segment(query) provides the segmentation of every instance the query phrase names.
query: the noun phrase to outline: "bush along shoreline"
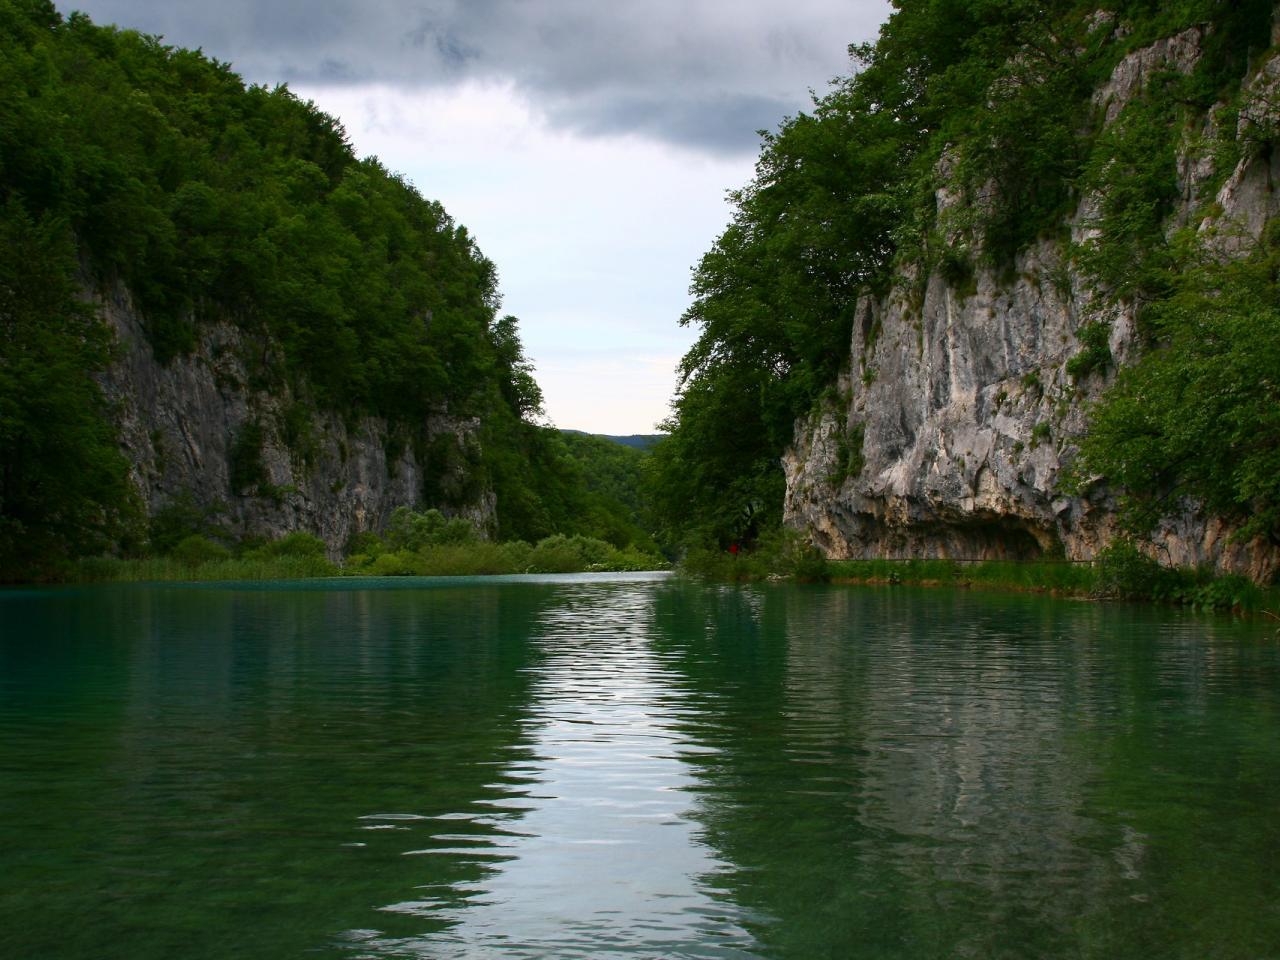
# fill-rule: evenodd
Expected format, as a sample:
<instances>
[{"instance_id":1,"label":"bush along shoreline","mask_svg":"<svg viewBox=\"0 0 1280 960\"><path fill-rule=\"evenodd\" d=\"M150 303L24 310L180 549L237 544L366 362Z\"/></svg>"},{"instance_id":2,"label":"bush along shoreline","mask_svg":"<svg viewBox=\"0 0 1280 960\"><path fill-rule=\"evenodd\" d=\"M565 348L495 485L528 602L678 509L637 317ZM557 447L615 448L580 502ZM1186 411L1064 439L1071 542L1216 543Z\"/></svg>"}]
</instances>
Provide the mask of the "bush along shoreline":
<instances>
[{"instance_id":1,"label":"bush along shoreline","mask_svg":"<svg viewBox=\"0 0 1280 960\"><path fill-rule=\"evenodd\" d=\"M190 533L156 553L129 557L99 557L82 560L66 569L60 579L72 582L115 582L273 580L333 577L430 576L464 576L533 573L611 572L667 569L665 558L632 546L622 547L588 536L555 534L532 544L521 540L498 542L487 539L469 520L446 517L435 509L419 512L399 507L382 533L363 533L352 539L341 563L330 559L324 541L306 532L294 532L269 542L232 544L210 531Z\"/></svg>"},{"instance_id":2,"label":"bush along shoreline","mask_svg":"<svg viewBox=\"0 0 1280 960\"><path fill-rule=\"evenodd\" d=\"M1280 585L1263 586L1239 574L1218 575L1209 570L1164 567L1126 539L1111 544L1093 562L1071 562L1062 560L1020 561L961 561L946 559L878 559L828 560L793 531L764 536L754 549L735 552L708 549L690 550L677 569L688 576L728 582L771 580L883 586L899 585L994 589L1090 599L1151 602L1263 616L1280 621Z\"/></svg>"},{"instance_id":3,"label":"bush along shoreline","mask_svg":"<svg viewBox=\"0 0 1280 960\"><path fill-rule=\"evenodd\" d=\"M397 508L384 532L359 534L350 542L341 561L331 560L323 540L300 530L274 540L233 543L210 530L154 542L155 552L135 556L86 558L58 571L61 582L196 582L305 579L335 577L454 576L665 570L671 566L663 556L631 546L619 547L598 538L556 534L532 543L520 540L498 542L486 538L471 522L432 510L421 512ZM1280 621L1280 585L1263 586L1239 574L1216 575L1210 570L1163 567L1129 540L1116 541L1091 562L924 559L875 559L829 560L795 531L774 529L748 549L690 548L675 569L680 575L720 582L784 581L879 586L898 585L1006 590L1099 600L1142 601L1266 616Z\"/></svg>"}]
</instances>

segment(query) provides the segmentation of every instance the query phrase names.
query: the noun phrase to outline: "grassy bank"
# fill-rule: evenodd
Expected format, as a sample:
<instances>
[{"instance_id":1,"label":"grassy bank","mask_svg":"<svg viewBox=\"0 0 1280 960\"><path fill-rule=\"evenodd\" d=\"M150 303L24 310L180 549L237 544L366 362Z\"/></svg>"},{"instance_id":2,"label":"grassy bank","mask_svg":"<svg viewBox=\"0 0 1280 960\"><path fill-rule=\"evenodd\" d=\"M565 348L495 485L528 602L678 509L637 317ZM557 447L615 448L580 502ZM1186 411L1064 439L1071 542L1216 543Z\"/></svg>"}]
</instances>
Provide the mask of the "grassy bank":
<instances>
[{"instance_id":1,"label":"grassy bank","mask_svg":"<svg viewBox=\"0 0 1280 960\"><path fill-rule=\"evenodd\" d=\"M1115 562L1075 563L1061 561L1023 562L998 561L964 562L945 560L838 560L830 563L830 579L836 583L901 584L1003 589L1096 599L1112 599L1166 603L1202 609L1221 609L1249 613L1280 611L1280 587L1261 586L1240 575L1216 576L1206 570L1165 568L1140 564L1138 570L1117 569Z\"/></svg>"},{"instance_id":2,"label":"grassy bank","mask_svg":"<svg viewBox=\"0 0 1280 960\"><path fill-rule=\"evenodd\" d=\"M71 571L67 579L73 582L198 582L252 580L285 580L335 576L341 572L340 566L322 557L281 557L265 559L230 558L190 563L170 557L156 557L123 559L110 557L94 558L82 561Z\"/></svg>"},{"instance_id":3,"label":"grassy bank","mask_svg":"<svg viewBox=\"0 0 1280 960\"><path fill-rule=\"evenodd\" d=\"M793 535L783 534L764 539L756 550L734 554L721 550L690 550L680 569L691 575L726 581L782 579L860 584L938 586L999 589L1098 599L1143 601L1280 616L1280 586L1262 586L1241 575L1216 575L1205 569L1165 568L1126 541L1113 544L1091 563L1050 560L1023 562L994 560L973 562L942 559L869 559L828 561Z\"/></svg>"},{"instance_id":4,"label":"grassy bank","mask_svg":"<svg viewBox=\"0 0 1280 960\"><path fill-rule=\"evenodd\" d=\"M235 544L197 533L185 536L160 555L129 558L103 557L83 560L51 579L75 582L99 582L281 580L337 576L448 576L653 570L667 567L664 558L632 547L620 548L602 540L584 536L552 535L533 544L521 541L496 542L484 539L466 520L445 518L436 511L416 512L406 510L395 513L387 530L380 534L364 533L354 540L342 562L330 561L324 541L299 531L268 542Z\"/></svg>"},{"instance_id":5,"label":"grassy bank","mask_svg":"<svg viewBox=\"0 0 1280 960\"><path fill-rule=\"evenodd\" d=\"M345 575L368 576L414 575L419 576L480 575L531 573L561 573L607 571L634 571L663 569L668 565L661 557L641 552L633 548L619 549L603 541L588 537L555 535L532 544L522 541L497 543L488 541L430 544L414 549L388 549L377 552L355 553L348 557L342 571Z\"/></svg>"},{"instance_id":6,"label":"grassy bank","mask_svg":"<svg viewBox=\"0 0 1280 960\"><path fill-rule=\"evenodd\" d=\"M943 585L965 587L988 587L1052 593L1067 596L1090 596L1095 592L1097 577L1092 565L1087 563L990 561L970 562L936 559L890 560L871 559L835 561L828 563L832 581L875 584Z\"/></svg>"},{"instance_id":7,"label":"grassy bank","mask_svg":"<svg viewBox=\"0 0 1280 960\"><path fill-rule=\"evenodd\" d=\"M342 576L470 576L527 573L555 573L665 569L667 565L661 558L625 551L615 551L602 560L588 561L564 551L539 551L533 546L523 543L444 547L416 552L397 551L373 557L357 556L338 564L323 557L281 557L265 559L235 558L188 563L169 557L133 558L98 558L82 561L61 579L72 582L194 582L301 579Z\"/></svg>"}]
</instances>

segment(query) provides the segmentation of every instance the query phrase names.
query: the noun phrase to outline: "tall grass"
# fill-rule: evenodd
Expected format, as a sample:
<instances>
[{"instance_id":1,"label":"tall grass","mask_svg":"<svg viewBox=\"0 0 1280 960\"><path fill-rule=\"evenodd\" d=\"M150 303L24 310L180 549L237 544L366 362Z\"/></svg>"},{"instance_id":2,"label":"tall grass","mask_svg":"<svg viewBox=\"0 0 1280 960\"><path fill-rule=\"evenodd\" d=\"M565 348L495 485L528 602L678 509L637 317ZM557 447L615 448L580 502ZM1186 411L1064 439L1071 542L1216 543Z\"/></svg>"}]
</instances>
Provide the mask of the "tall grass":
<instances>
[{"instance_id":1,"label":"tall grass","mask_svg":"<svg viewBox=\"0 0 1280 960\"><path fill-rule=\"evenodd\" d=\"M398 540L399 547L378 538L366 538L364 552L352 554L340 565L324 557L324 541L296 532L233 556L228 548L200 536L188 536L169 556L134 559L103 557L81 560L63 579L75 581L129 581L295 580L337 576L483 576L495 573L573 573L585 571L622 571L663 570L668 564L661 558L632 549L621 549L587 536L550 536L531 545L519 539L504 543L475 539L454 543Z\"/></svg>"},{"instance_id":2,"label":"tall grass","mask_svg":"<svg viewBox=\"0 0 1280 960\"><path fill-rule=\"evenodd\" d=\"M691 548L681 561L680 569L682 573L692 576L724 581L747 581L767 579L789 579L803 582L824 581L830 578L830 564L820 552L794 531L784 529L763 535L758 546L752 550L732 553L710 547Z\"/></svg>"},{"instance_id":3,"label":"tall grass","mask_svg":"<svg viewBox=\"0 0 1280 960\"><path fill-rule=\"evenodd\" d=\"M285 556L265 558L223 558L191 563L170 556L135 559L121 559L109 557L81 560L71 579L83 582L121 582L275 580L302 579L336 576L340 568L323 557L307 556Z\"/></svg>"},{"instance_id":4,"label":"tall grass","mask_svg":"<svg viewBox=\"0 0 1280 960\"><path fill-rule=\"evenodd\" d=\"M958 586L983 586L1052 592L1067 595L1091 595L1095 587L1096 573L1091 564L1047 561L1037 562L989 561L965 562L943 559L917 559L901 561L877 559L834 561L830 563L832 578L845 581L896 584L932 584Z\"/></svg>"},{"instance_id":5,"label":"tall grass","mask_svg":"<svg viewBox=\"0 0 1280 960\"><path fill-rule=\"evenodd\" d=\"M620 550L603 541L579 536L569 537L558 535L546 538L535 545L520 541L498 543L487 541L452 544L426 544L415 550L403 549L350 556L342 572L347 575L370 576L414 575L421 576L478 575L533 573L563 573L593 571L635 571L664 569L667 565L662 558L630 549Z\"/></svg>"},{"instance_id":6,"label":"tall grass","mask_svg":"<svg viewBox=\"0 0 1280 960\"><path fill-rule=\"evenodd\" d=\"M685 573L726 581L768 579L832 580L845 583L894 584L987 588L1040 592L1097 599L1141 600L1264 615L1280 622L1280 586L1262 586L1236 574L1218 575L1207 569L1164 568L1131 543L1121 540L1102 552L1095 562L1040 561L1020 562L996 560L972 562L943 559L868 559L825 561L786 537L763 543L757 550L737 555L712 549L691 550L680 567Z\"/></svg>"}]
</instances>

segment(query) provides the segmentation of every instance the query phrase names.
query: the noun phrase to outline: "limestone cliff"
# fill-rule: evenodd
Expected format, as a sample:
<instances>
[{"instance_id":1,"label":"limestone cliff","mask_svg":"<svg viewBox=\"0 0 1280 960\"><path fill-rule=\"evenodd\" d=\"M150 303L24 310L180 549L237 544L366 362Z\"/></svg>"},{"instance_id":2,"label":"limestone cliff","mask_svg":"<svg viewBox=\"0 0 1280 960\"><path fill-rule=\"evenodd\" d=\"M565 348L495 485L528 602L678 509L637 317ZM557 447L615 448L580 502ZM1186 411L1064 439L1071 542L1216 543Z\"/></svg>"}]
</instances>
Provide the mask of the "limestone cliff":
<instances>
[{"instance_id":1,"label":"limestone cliff","mask_svg":"<svg viewBox=\"0 0 1280 960\"><path fill-rule=\"evenodd\" d=\"M484 529L494 522L494 495L486 489L470 491L466 468L468 448L475 448L478 422L439 415L409 431L370 415L349 419L321 410L281 381L267 382L258 371L277 349L229 323L203 323L197 348L163 365L156 359L128 291L118 284L104 293L88 286L86 295L115 332L119 353L101 382L141 499L150 515L178 502L193 502L234 535L275 537L298 529L315 533L336 556L354 533L381 528L398 506L440 506L450 514L466 516ZM423 503L430 471L432 487L463 491L451 504ZM255 482L234 486L235 457L254 459Z\"/></svg>"},{"instance_id":2,"label":"limestone cliff","mask_svg":"<svg viewBox=\"0 0 1280 960\"><path fill-rule=\"evenodd\" d=\"M1116 533L1113 498L1097 485L1081 497L1061 494L1059 484L1087 424L1088 408L1114 377L1114 366L1073 380L1066 363L1081 351L1080 328L1104 309L1110 324L1110 352L1117 364L1132 358L1137 347L1133 307L1106 303L1075 263L1064 240L1044 240L1020 255L1011 273L978 268L971 283L950 285L939 270L921 277L903 269L888 296L865 298L858 304L849 365L838 382L837 398L797 425L794 445L785 453L785 519L833 558L888 556L1023 558L1060 553L1072 559L1088 559ZM1245 248L1280 210L1280 154L1266 152L1243 160L1222 179L1205 147L1211 119L1203 130L1189 132L1179 163L1182 197L1169 222L1170 228L1197 223L1207 241L1229 256ZM1234 543L1226 526L1186 502L1184 511L1156 532L1150 550L1168 563L1208 565L1265 577L1280 569L1280 552L1261 540ZM1128 55L1093 98L1106 124L1156 71L1190 71L1200 54L1203 28L1194 28ZM1277 114L1280 61L1274 58L1250 75L1243 117ZM1069 223L1072 242L1089 238L1099 199L1085 195ZM944 157L936 197L940 224L959 199L948 189Z\"/></svg>"}]
</instances>

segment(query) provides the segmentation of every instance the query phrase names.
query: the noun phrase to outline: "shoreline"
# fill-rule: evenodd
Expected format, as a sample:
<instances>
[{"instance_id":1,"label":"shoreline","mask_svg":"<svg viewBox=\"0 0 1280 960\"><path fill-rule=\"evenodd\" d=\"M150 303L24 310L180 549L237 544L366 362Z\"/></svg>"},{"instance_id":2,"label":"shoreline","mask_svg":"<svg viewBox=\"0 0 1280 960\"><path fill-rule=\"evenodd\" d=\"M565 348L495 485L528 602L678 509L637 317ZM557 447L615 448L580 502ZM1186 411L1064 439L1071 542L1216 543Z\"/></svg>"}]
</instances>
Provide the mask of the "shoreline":
<instances>
[{"instance_id":1,"label":"shoreline","mask_svg":"<svg viewBox=\"0 0 1280 960\"><path fill-rule=\"evenodd\" d=\"M907 586L927 588L942 588L966 590L984 590L1017 593L1042 594L1058 598L1091 599L1103 599L1091 597L1088 593L1055 587L976 582L962 580L947 582L936 578L915 580L897 581L881 577L871 577L863 578L848 576L833 576L828 582L833 585L848 586Z\"/></svg>"},{"instance_id":2,"label":"shoreline","mask_svg":"<svg viewBox=\"0 0 1280 960\"><path fill-rule=\"evenodd\" d=\"M1077 563L1058 561L961 561L938 559L876 559L811 561L801 566L777 562L777 557L754 555L718 558L718 562L657 567L626 564L550 564L545 568L512 568L490 556L477 563L457 562L463 550L447 551L453 563L426 563L416 570L397 565L376 569L369 563L339 564L319 556L221 559L190 564L168 557L126 560L102 558L79 562L59 576L3 584L7 587L42 586L81 586L106 583L200 584L242 582L281 582L320 579L336 581L460 577L500 577L556 574L662 572L721 582L821 582L839 586L891 587L896 586L1005 592L1094 601L1118 600L1222 611L1280 621L1280 585L1258 585L1239 575L1212 576L1208 571L1157 567L1127 558L1118 573L1112 560Z\"/></svg>"},{"instance_id":3,"label":"shoreline","mask_svg":"<svg viewBox=\"0 0 1280 960\"><path fill-rule=\"evenodd\" d=\"M898 561L831 561L832 571L829 583L852 586L909 586L934 589L943 588L1040 595L1093 602L1119 601L1184 607L1280 621L1280 585L1261 586L1237 575L1213 576L1205 572L1182 568L1161 568L1152 583L1144 585L1109 582L1104 564L1092 563L981 561L910 560ZM847 568L855 564L882 568L890 564L911 565L945 565L949 568L944 575L911 575L910 568L902 574L877 570L860 575Z\"/></svg>"},{"instance_id":4,"label":"shoreline","mask_svg":"<svg viewBox=\"0 0 1280 960\"><path fill-rule=\"evenodd\" d=\"M902 586L998 591L1097 601L1113 600L1152 603L1261 616L1280 622L1280 584L1260 585L1238 574L1217 575L1207 570L1161 567L1128 544L1122 544L1091 562L921 559L869 559L829 560L813 557L799 558L762 552L736 557L702 555L684 567L686 572L722 582L776 580L830 583L845 586Z\"/></svg>"}]
</instances>

